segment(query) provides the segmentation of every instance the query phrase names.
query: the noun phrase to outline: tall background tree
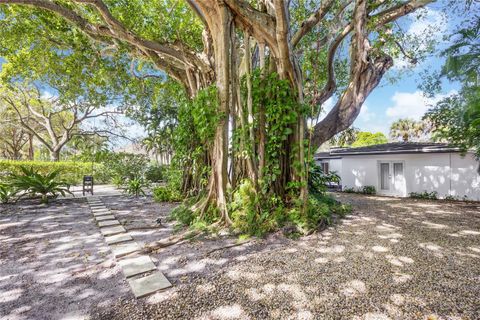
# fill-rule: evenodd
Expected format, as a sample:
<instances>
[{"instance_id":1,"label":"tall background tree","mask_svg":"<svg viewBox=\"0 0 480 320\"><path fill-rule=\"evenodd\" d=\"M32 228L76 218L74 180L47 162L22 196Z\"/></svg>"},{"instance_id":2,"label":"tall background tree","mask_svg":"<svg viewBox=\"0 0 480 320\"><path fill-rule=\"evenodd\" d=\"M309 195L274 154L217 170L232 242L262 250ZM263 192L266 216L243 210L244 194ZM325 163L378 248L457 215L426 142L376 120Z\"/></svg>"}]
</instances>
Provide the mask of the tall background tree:
<instances>
[{"instance_id":1,"label":"tall background tree","mask_svg":"<svg viewBox=\"0 0 480 320\"><path fill-rule=\"evenodd\" d=\"M25 132L34 135L49 151L52 162L60 160L60 152L74 136L80 136L114 134L114 125L116 121L111 116L122 112L117 110L102 110L103 105L98 105L94 100L84 101L80 98L68 100L60 96L45 97L37 86L21 83L14 86L10 85L6 85L0 86L0 102L10 110L15 116L20 128ZM105 121L111 120L109 126L101 128L94 126L89 128L85 128L85 123L94 119Z\"/></svg>"},{"instance_id":2,"label":"tall background tree","mask_svg":"<svg viewBox=\"0 0 480 320\"><path fill-rule=\"evenodd\" d=\"M453 44L442 53L447 59L437 80L445 77L450 80L460 82L461 86L459 93L448 97L438 102L436 106L429 110L426 116L433 124L433 137L438 140L446 140L453 144L458 146L464 150L475 149L477 157L480 158L480 17L478 14L473 16L469 22L464 24L452 37Z\"/></svg>"},{"instance_id":3,"label":"tall background tree","mask_svg":"<svg viewBox=\"0 0 480 320\"><path fill-rule=\"evenodd\" d=\"M392 140L400 140L404 142L410 142L417 141L428 140L428 136L430 129L427 119L418 121L411 119L406 118L404 119L399 119L392 123L390 129L390 136Z\"/></svg>"},{"instance_id":4,"label":"tall background tree","mask_svg":"<svg viewBox=\"0 0 480 320\"><path fill-rule=\"evenodd\" d=\"M211 104L215 107L207 120L213 120L213 132L201 132L213 142L204 146L208 180L205 195L193 208L201 215L213 207L223 222L230 223L227 207L227 183L235 188L239 177L247 177L252 181L259 196L268 198L273 195L285 202L299 197L306 204L308 159L319 145L350 126L358 115L363 103L393 64L393 57L400 54L398 43L403 34L395 21L434 1L427 0L393 1L339 0L309 1L298 5L293 1L199 0L175 1L130 1L126 3L114 1L84 0L55 2L44 0L0 0L2 15L2 41L11 67L18 61L18 46L31 47L32 36L20 37L33 34L49 46L35 46L33 52L24 52L21 58L27 60L36 54L43 59L42 53L57 54L56 46L80 48L85 46L92 55L110 55L112 61L133 61L134 72L138 61L163 71L184 86L187 97L193 105L202 103L209 112ZM315 118L324 102L332 96L338 97L331 111L308 131L305 118ZM229 130L238 136L238 145L230 144ZM212 127L212 121L204 121L199 131ZM229 156L234 168L229 176L227 168ZM80 51L74 50L69 60L79 57ZM197 120L204 119L200 111Z\"/></svg>"}]
</instances>

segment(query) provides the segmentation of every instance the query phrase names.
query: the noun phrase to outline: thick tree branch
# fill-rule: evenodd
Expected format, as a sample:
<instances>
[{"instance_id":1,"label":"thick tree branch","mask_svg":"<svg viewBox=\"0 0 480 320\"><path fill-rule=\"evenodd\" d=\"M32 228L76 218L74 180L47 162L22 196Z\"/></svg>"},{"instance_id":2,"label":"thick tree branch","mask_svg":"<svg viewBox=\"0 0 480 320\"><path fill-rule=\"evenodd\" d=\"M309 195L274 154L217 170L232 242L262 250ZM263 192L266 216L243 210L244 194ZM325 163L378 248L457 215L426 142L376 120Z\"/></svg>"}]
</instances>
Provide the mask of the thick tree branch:
<instances>
[{"instance_id":1,"label":"thick tree branch","mask_svg":"<svg viewBox=\"0 0 480 320\"><path fill-rule=\"evenodd\" d=\"M334 0L327 0L323 1L319 9L312 14L311 16L301 23L300 28L295 34L292 38L291 44L294 48L305 35L311 31L324 17L328 13L334 2Z\"/></svg>"},{"instance_id":2,"label":"thick tree branch","mask_svg":"<svg viewBox=\"0 0 480 320\"><path fill-rule=\"evenodd\" d=\"M276 24L274 18L267 13L257 10L244 0L225 0L225 2L233 12L235 15L235 20L244 30L248 30L251 35L260 42L266 43L274 51L276 47L276 39L275 34Z\"/></svg>"},{"instance_id":3,"label":"thick tree branch","mask_svg":"<svg viewBox=\"0 0 480 320\"><path fill-rule=\"evenodd\" d=\"M370 16L370 20L374 21L376 27L382 26L397 19L406 15L435 1L436 0L411 0L399 4L376 14Z\"/></svg>"}]
</instances>

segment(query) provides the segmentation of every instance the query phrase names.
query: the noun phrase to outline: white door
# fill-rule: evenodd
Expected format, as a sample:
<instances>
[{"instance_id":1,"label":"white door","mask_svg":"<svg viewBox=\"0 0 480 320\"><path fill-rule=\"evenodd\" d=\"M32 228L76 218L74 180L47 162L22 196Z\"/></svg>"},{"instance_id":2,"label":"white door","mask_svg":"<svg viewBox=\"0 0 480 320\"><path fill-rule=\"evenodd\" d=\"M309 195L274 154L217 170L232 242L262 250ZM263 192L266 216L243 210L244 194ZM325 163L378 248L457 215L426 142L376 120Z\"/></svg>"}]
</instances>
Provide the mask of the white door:
<instances>
[{"instance_id":1,"label":"white door","mask_svg":"<svg viewBox=\"0 0 480 320\"><path fill-rule=\"evenodd\" d=\"M404 167L404 163L400 161L379 161L379 178L378 189L380 194L383 194L397 196L405 196L405 190Z\"/></svg>"}]
</instances>

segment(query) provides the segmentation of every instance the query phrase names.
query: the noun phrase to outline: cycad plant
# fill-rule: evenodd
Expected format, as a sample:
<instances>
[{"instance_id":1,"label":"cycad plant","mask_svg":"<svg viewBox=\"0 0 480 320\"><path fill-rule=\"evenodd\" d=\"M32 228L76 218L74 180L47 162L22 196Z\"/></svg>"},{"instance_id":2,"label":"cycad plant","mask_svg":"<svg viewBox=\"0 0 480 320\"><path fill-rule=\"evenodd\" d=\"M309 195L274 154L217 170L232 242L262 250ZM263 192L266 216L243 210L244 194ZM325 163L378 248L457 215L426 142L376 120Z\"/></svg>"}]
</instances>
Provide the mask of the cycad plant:
<instances>
[{"instance_id":1,"label":"cycad plant","mask_svg":"<svg viewBox=\"0 0 480 320\"><path fill-rule=\"evenodd\" d=\"M147 187L147 185L143 179L139 178L135 178L129 180L126 185L125 190L126 193L133 196L138 197L141 195L145 196L146 195L143 189L143 188Z\"/></svg>"},{"instance_id":2,"label":"cycad plant","mask_svg":"<svg viewBox=\"0 0 480 320\"><path fill-rule=\"evenodd\" d=\"M9 202L18 192L16 188L15 188L9 184L5 183L0 183L0 203L5 204Z\"/></svg>"},{"instance_id":3,"label":"cycad plant","mask_svg":"<svg viewBox=\"0 0 480 320\"><path fill-rule=\"evenodd\" d=\"M49 197L55 198L60 194L64 197L67 193L72 194L69 190L69 184L63 181L58 179L58 177L60 170L53 171L44 175L36 171L32 168L24 167L20 167L22 174L12 174L11 179L11 186L15 188L19 191L23 191L27 195L36 196L40 196L41 200L41 203L48 203Z\"/></svg>"}]
</instances>

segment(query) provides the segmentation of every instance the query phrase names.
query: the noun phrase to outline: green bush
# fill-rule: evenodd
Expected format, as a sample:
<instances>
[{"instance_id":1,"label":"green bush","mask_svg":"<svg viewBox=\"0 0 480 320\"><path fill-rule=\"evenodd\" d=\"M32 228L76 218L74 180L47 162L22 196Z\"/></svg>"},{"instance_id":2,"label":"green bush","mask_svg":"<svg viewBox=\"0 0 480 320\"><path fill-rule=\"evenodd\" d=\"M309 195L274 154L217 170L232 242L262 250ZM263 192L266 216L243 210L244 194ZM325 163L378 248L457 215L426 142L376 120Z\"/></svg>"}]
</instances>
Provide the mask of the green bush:
<instances>
[{"instance_id":1,"label":"green bush","mask_svg":"<svg viewBox=\"0 0 480 320\"><path fill-rule=\"evenodd\" d=\"M121 152L122 153L110 153L104 160L104 164L110 177L120 177L124 179L126 184L126 180L131 180L137 178L142 178L144 175L149 162L148 157L144 155L138 154L125 153Z\"/></svg>"},{"instance_id":2,"label":"green bush","mask_svg":"<svg viewBox=\"0 0 480 320\"><path fill-rule=\"evenodd\" d=\"M148 185L143 179L139 178L135 178L135 179L128 180L126 184L125 191L128 195L132 195L133 196L138 197L141 195L145 196L146 195L143 189L147 187L148 187Z\"/></svg>"},{"instance_id":3,"label":"green bush","mask_svg":"<svg viewBox=\"0 0 480 320\"><path fill-rule=\"evenodd\" d=\"M364 186L362 189L362 193L365 194L372 195L376 194L376 190L375 186Z\"/></svg>"},{"instance_id":4,"label":"green bush","mask_svg":"<svg viewBox=\"0 0 480 320\"><path fill-rule=\"evenodd\" d=\"M0 176L6 177L11 174L21 174L22 172L21 167L28 167L41 174L47 174L53 171L59 171L58 178L63 181L71 185L78 185L82 183L84 175L92 175L92 163L84 162L71 162L63 161L59 162L37 161L26 161L4 160L0 160ZM109 181L110 177L105 174L105 168L103 164L95 163L93 165L93 174L95 183L104 183Z\"/></svg>"},{"instance_id":5,"label":"green bush","mask_svg":"<svg viewBox=\"0 0 480 320\"><path fill-rule=\"evenodd\" d=\"M145 179L146 179L151 182L160 182L164 180L165 180L165 170L166 166L159 165L155 165L151 164L147 169L145 173Z\"/></svg>"},{"instance_id":6,"label":"green bush","mask_svg":"<svg viewBox=\"0 0 480 320\"><path fill-rule=\"evenodd\" d=\"M69 190L69 184L59 179L60 170L56 170L45 174L40 173L32 168L20 167L22 174L11 174L10 181L11 186L20 192L21 190L26 195L37 196L38 194L41 198L41 203L48 203L49 197L55 198L60 194L64 196L68 193L72 194Z\"/></svg>"},{"instance_id":7,"label":"green bush","mask_svg":"<svg viewBox=\"0 0 480 320\"><path fill-rule=\"evenodd\" d=\"M321 167L315 164L312 164L309 169L308 182L308 188L310 193L325 193L327 189L327 185L330 183L339 183L340 179L339 175L334 171L328 173L324 173Z\"/></svg>"},{"instance_id":8,"label":"green bush","mask_svg":"<svg viewBox=\"0 0 480 320\"><path fill-rule=\"evenodd\" d=\"M346 187L346 185L343 189L343 192L348 193L356 193L357 191L352 187Z\"/></svg>"},{"instance_id":9,"label":"green bush","mask_svg":"<svg viewBox=\"0 0 480 320\"><path fill-rule=\"evenodd\" d=\"M170 221L171 220L175 220L182 226L188 226L192 224L196 218L194 214L189 208L189 207L183 204L173 209L169 216Z\"/></svg>"},{"instance_id":10,"label":"green bush","mask_svg":"<svg viewBox=\"0 0 480 320\"><path fill-rule=\"evenodd\" d=\"M421 199L437 200L438 198L438 194L436 191L430 192L425 191L423 192L418 192L420 193L414 192L409 193L410 198Z\"/></svg>"},{"instance_id":11,"label":"green bush","mask_svg":"<svg viewBox=\"0 0 480 320\"><path fill-rule=\"evenodd\" d=\"M276 227L276 219L273 219L271 208L268 204L269 201L261 203L254 187L253 183L249 180L244 180L233 195L233 200L230 205L231 217L233 223L233 227L239 232L251 235L260 236L275 229Z\"/></svg>"},{"instance_id":12,"label":"green bush","mask_svg":"<svg viewBox=\"0 0 480 320\"><path fill-rule=\"evenodd\" d=\"M160 186L153 189L153 197L155 201L160 202L177 202L182 201L183 198L180 192L173 188L167 185L168 186Z\"/></svg>"}]
</instances>

